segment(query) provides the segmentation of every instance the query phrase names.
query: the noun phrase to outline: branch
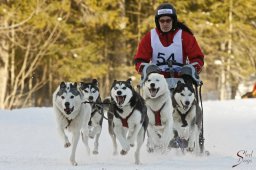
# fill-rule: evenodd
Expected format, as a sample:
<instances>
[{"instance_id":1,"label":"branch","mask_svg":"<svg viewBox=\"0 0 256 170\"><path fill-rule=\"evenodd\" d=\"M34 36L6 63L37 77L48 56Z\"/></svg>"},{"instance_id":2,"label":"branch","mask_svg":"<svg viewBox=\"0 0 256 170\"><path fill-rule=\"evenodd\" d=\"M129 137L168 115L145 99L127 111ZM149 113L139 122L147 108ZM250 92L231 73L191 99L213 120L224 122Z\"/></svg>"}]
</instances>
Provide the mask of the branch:
<instances>
[{"instance_id":1,"label":"branch","mask_svg":"<svg viewBox=\"0 0 256 170\"><path fill-rule=\"evenodd\" d=\"M29 17L19 23L9 26L5 27L0 27L0 30L13 29L21 26L27 22L33 17L36 12L34 10Z\"/></svg>"}]
</instances>

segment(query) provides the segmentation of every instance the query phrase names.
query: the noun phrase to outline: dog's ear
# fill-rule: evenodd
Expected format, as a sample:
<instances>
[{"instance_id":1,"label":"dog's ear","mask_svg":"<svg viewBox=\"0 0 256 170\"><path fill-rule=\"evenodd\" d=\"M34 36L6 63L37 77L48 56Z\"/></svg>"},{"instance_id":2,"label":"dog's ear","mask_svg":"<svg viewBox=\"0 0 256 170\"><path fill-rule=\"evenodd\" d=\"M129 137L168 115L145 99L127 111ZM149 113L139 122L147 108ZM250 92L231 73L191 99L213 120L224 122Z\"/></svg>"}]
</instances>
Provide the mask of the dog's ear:
<instances>
[{"instance_id":1,"label":"dog's ear","mask_svg":"<svg viewBox=\"0 0 256 170\"><path fill-rule=\"evenodd\" d=\"M76 88L77 88L77 82L74 82L74 83L73 87Z\"/></svg>"},{"instance_id":2,"label":"dog's ear","mask_svg":"<svg viewBox=\"0 0 256 170\"><path fill-rule=\"evenodd\" d=\"M60 89L65 89L66 87L66 86L65 82L61 82L60 85Z\"/></svg>"},{"instance_id":3,"label":"dog's ear","mask_svg":"<svg viewBox=\"0 0 256 170\"><path fill-rule=\"evenodd\" d=\"M130 78L126 80L127 83L131 85L132 79Z\"/></svg>"},{"instance_id":4,"label":"dog's ear","mask_svg":"<svg viewBox=\"0 0 256 170\"><path fill-rule=\"evenodd\" d=\"M177 90L181 88L183 86L181 85L185 83L183 83L179 80L176 84L175 89Z\"/></svg>"},{"instance_id":5,"label":"dog's ear","mask_svg":"<svg viewBox=\"0 0 256 170\"><path fill-rule=\"evenodd\" d=\"M177 83L177 86L183 83L179 80Z\"/></svg>"},{"instance_id":6,"label":"dog's ear","mask_svg":"<svg viewBox=\"0 0 256 170\"><path fill-rule=\"evenodd\" d=\"M82 89L83 91L85 84L84 82L80 82L80 89Z\"/></svg>"},{"instance_id":7,"label":"dog's ear","mask_svg":"<svg viewBox=\"0 0 256 170\"><path fill-rule=\"evenodd\" d=\"M75 82L73 83L70 84L70 89L77 89L77 82Z\"/></svg>"},{"instance_id":8,"label":"dog's ear","mask_svg":"<svg viewBox=\"0 0 256 170\"><path fill-rule=\"evenodd\" d=\"M95 78L94 80L93 78L92 83L93 84L96 86L98 86L98 82Z\"/></svg>"},{"instance_id":9,"label":"dog's ear","mask_svg":"<svg viewBox=\"0 0 256 170\"><path fill-rule=\"evenodd\" d=\"M114 80L111 86L111 90L112 88L117 82L117 80Z\"/></svg>"}]
</instances>

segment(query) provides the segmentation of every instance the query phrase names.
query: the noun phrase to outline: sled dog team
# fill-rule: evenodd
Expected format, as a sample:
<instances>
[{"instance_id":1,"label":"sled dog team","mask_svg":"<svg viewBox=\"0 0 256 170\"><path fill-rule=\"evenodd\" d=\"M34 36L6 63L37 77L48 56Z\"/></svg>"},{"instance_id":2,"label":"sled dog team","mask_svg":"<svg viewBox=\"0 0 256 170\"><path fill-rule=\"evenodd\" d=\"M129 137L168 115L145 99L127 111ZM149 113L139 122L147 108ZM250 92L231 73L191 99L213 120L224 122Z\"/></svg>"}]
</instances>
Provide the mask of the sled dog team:
<instances>
[{"instance_id":1,"label":"sled dog team","mask_svg":"<svg viewBox=\"0 0 256 170\"><path fill-rule=\"evenodd\" d=\"M198 110L198 103L196 99L194 90L192 86L186 83L178 82L175 88L171 94L166 81L163 75L156 73L152 73L148 75L142 89L143 93L142 96L132 87L131 80L121 81L114 81L110 90L110 96L103 101L101 100L97 80L87 83L81 82L82 83L62 82L53 94L53 108L56 114L58 131L63 141L65 148L72 146L70 161L72 165L77 165L75 158L76 150L80 135L89 155L91 150L88 144L89 138L94 139L94 143L93 154L98 154L99 137L101 133L104 114L104 109L109 110L107 115L109 133L112 139L113 145L113 154L117 154L117 140L121 146L120 155L126 155L132 147L136 147L134 155L135 160L135 164L140 164L140 151L147 132L147 148L148 152L153 152L159 150L164 153L172 144L169 142L179 138L187 142L186 151L192 152L198 155L200 154L199 141L199 137L201 126L202 116ZM68 138L66 132L69 131L72 135L71 142Z\"/></svg>"}]
</instances>

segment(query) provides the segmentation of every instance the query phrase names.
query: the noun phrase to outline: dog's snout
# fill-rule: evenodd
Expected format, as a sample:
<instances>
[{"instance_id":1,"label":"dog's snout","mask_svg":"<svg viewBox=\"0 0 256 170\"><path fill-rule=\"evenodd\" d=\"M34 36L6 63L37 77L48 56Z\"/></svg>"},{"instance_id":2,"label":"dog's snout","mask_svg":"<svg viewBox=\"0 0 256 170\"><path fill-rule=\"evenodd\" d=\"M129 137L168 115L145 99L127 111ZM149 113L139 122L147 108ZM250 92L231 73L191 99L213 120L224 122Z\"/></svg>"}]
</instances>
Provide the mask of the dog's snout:
<instances>
[{"instance_id":1,"label":"dog's snout","mask_svg":"<svg viewBox=\"0 0 256 170\"><path fill-rule=\"evenodd\" d=\"M93 100L93 96L89 96L89 100Z\"/></svg>"},{"instance_id":2,"label":"dog's snout","mask_svg":"<svg viewBox=\"0 0 256 170\"><path fill-rule=\"evenodd\" d=\"M155 86L155 83L151 83L150 86L152 88L156 87Z\"/></svg>"},{"instance_id":3,"label":"dog's snout","mask_svg":"<svg viewBox=\"0 0 256 170\"><path fill-rule=\"evenodd\" d=\"M186 100L185 105L189 105L190 103L191 102L187 101Z\"/></svg>"},{"instance_id":4,"label":"dog's snout","mask_svg":"<svg viewBox=\"0 0 256 170\"><path fill-rule=\"evenodd\" d=\"M68 108L69 108L70 104L69 102L65 102L65 107Z\"/></svg>"},{"instance_id":5,"label":"dog's snout","mask_svg":"<svg viewBox=\"0 0 256 170\"><path fill-rule=\"evenodd\" d=\"M117 91L117 95L122 95L122 92L121 91Z\"/></svg>"}]
</instances>

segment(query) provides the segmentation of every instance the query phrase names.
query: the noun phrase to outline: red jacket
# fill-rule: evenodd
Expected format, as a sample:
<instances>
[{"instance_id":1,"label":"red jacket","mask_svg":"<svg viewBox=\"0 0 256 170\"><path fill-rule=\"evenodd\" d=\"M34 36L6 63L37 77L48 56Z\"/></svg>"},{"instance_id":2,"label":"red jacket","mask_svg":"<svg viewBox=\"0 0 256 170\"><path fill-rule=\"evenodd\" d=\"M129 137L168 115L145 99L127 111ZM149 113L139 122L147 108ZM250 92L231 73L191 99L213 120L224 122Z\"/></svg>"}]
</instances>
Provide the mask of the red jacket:
<instances>
[{"instance_id":1,"label":"red jacket","mask_svg":"<svg viewBox=\"0 0 256 170\"><path fill-rule=\"evenodd\" d=\"M195 67L198 73L200 72L204 64L204 56L194 36L187 32L183 31L182 32L182 38L183 58L183 63L185 63L188 56L190 63L192 63L197 62L198 63ZM150 30L142 39L138 47L137 53L134 57L135 66L137 71L139 72L139 68L141 63L145 62L148 63L150 62L152 57L151 37ZM161 43L166 47L173 43L173 39L175 34L177 33L178 29L174 32L170 32L166 34L162 33L157 29L157 34L158 34L160 38Z\"/></svg>"}]
</instances>

